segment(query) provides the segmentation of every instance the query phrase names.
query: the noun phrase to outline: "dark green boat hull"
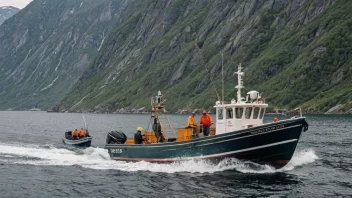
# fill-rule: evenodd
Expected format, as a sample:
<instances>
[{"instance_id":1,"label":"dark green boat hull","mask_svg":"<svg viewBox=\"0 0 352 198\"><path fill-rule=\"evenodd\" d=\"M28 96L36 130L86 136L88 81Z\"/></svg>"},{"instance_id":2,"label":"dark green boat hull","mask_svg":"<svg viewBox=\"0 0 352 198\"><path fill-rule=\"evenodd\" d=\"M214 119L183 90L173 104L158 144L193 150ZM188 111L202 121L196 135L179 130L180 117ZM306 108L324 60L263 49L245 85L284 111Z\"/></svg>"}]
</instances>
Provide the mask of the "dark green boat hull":
<instances>
[{"instance_id":1,"label":"dark green boat hull","mask_svg":"<svg viewBox=\"0 0 352 198\"><path fill-rule=\"evenodd\" d=\"M264 164L268 164L278 168L282 167L287 164L293 155L302 132L308 130L308 125L304 118L296 118L273 123L265 124L261 126L251 128L218 135L205 137L179 142L169 142L157 144L143 144L139 145L133 144L106 144L105 147L109 152L111 159L127 161L171 162L189 160L195 160L208 159L217 161L225 158L234 157L238 159L242 159Z\"/></svg>"}]
</instances>

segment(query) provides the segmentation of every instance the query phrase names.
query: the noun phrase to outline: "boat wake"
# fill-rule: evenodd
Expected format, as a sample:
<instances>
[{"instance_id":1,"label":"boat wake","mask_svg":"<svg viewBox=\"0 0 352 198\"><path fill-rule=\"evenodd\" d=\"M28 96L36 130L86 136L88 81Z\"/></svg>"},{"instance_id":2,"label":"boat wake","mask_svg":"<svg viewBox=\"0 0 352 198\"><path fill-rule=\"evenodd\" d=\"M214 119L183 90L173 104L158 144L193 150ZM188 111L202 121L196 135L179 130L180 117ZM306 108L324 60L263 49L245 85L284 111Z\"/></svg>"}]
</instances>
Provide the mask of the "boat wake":
<instances>
[{"instance_id":1,"label":"boat wake","mask_svg":"<svg viewBox=\"0 0 352 198\"><path fill-rule=\"evenodd\" d=\"M318 159L318 157L312 149L301 150L296 152L290 162L284 167L279 170L267 165L261 165L251 162L243 161L232 158L222 160L217 165L207 161L187 161L168 164L160 164L145 162L122 162L110 160L107 150L100 148L95 148L91 147L82 150L78 149L69 150L65 148L56 148L51 145L37 146L39 145L29 145L7 144L0 143L0 163L37 165L62 166L71 166L76 165L91 169L104 170L116 170L132 172L141 171L172 173L180 172L203 173L211 173L229 170L235 170L244 173L270 173L290 171L296 167L311 163Z\"/></svg>"}]
</instances>

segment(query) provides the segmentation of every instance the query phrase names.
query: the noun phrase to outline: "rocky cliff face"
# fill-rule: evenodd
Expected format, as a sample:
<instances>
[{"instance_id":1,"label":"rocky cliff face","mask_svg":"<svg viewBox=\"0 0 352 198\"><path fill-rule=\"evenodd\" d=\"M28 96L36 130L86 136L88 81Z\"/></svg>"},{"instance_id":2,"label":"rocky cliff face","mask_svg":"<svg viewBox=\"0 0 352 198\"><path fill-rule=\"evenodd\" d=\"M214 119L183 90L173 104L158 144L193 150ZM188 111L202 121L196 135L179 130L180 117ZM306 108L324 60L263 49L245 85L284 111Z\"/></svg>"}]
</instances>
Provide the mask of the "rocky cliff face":
<instances>
[{"instance_id":1,"label":"rocky cliff face","mask_svg":"<svg viewBox=\"0 0 352 198\"><path fill-rule=\"evenodd\" d=\"M31 3L24 9L0 26L0 93L1 109L29 109L35 107L44 109L58 102L60 97L64 96L77 81L78 78L91 62L97 54L114 24L120 16L124 1L100 0L102 1L88 0L74 0L70 1L62 0L49 1L41 0L36 0Z\"/></svg>"},{"instance_id":2,"label":"rocky cliff face","mask_svg":"<svg viewBox=\"0 0 352 198\"><path fill-rule=\"evenodd\" d=\"M0 25L6 20L11 17L19 11L20 9L10 6L2 6L4 7L0 7Z\"/></svg>"},{"instance_id":3,"label":"rocky cliff face","mask_svg":"<svg viewBox=\"0 0 352 198\"><path fill-rule=\"evenodd\" d=\"M248 88L263 91L269 103L277 107L292 108L301 105L313 111L325 111L339 102L348 104L352 97L351 82L351 48L346 44L351 42L351 17L350 10L352 6L349 1L321 0L271 0L217 1L213 0L191 1L168 1L134 1L126 6L114 28L94 62L81 78L69 96L64 99L57 107L63 109L78 110L80 109L106 111L110 112L125 107L139 108L143 106L149 106L149 97L155 95L157 90L163 90L168 101L167 106L173 110L184 108L210 108L218 98L211 83L212 78L218 93L221 89L221 54L224 53L225 75L225 100L231 100L235 95L236 78L232 75L241 61L246 73L245 82ZM200 50L194 47L194 43L198 44Z\"/></svg>"},{"instance_id":4,"label":"rocky cliff face","mask_svg":"<svg viewBox=\"0 0 352 198\"><path fill-rule=\"evenodd\" d=\"M6 72L0 74L0 82L7 88L0 91L0 96L8 100L14 97L18 108L31 101L40 105L53 103L71 87L73 87L69 94L55 106L55 110L112 112L149 106L149 98L161 89L167 99L167 107L171 112L182 108L196 109L211 108L220 94L221 86L221 54L224 54L225 78L225 100L231 100L235 95L236 78L232 75L240 61L245 68L245 87L263 92L267 102L275 107L291 108L301 106L312 111L326 111L338 104L342 105L341 109L348 109L352 96L352 78L350 36L352 20L351 12L352 4L349 0L254 0L232 1L202 0L191 1L177 0L160 0L98 1L102 3L91 0L89 8L79 11L86 1L62 1L45 5L61 8L45 17L52 17L53 26L42 26L37 22L39 36L32 37L28 28L13 27L13 40L2 40L13 44L8 51L20 59L11 59L12 63L3 62L10 54L0 55L0 60ZM111 30L102 31L101 23L106 23ZM0 29L0 42L5 34L3 25ZM32 38L37 40L25 48L23 43L27 44ZM99 12L90 10L95 6L101 8ZM44 1L37 0L38 6L42 5ZM48 42L44 42L51 37L56 37ZM194 48L195 42L200 48ZM75 78L83 72L81 78ZM77 15L85 11L85 15Z\"/></svg>"}]
</instances>

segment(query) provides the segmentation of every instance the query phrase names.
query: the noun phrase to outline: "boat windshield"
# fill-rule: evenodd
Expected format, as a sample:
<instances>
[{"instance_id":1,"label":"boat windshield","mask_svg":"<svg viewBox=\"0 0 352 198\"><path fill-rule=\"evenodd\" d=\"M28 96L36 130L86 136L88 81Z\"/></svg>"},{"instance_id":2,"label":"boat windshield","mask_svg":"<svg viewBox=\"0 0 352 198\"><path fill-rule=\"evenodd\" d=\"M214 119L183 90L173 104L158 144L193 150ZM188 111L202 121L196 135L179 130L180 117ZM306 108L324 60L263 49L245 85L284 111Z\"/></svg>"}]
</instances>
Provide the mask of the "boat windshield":
<instances>
[{"instance_id":1,"label":"boat windshield","mask_svg":"<svg viewBox=\"0 0 352 198\"><path fill-rule=\"evenodd\" d=\"M241 119L243 115L243 108L235 108L236 117L237 119Z\"/></svg>"},{"instance_id":2,"label":"boat windshield","mask_svg":"<svg viewBox=\"0 0 352 198\"><path fill-rule=\"evenodd\" d=\"M255 107L253 113L253 119L257 119L259 115L260 109L259 107Z\"/></svg>"},{"instance_id":3,"label":"boat windshield","mask_svg":"<svg viewBox=\"0 0 352 198\"><path fill-rule=\"evenodd\" d=\"M248 107L246 108L245 117L246 119L250 119L252 111L252 107Z\"/></svg>"},{"instance_id":4,"label":"boat windshield","mask_svg":"<svg viewBox=\"0 0 352 198\"><path fill-rule=\"evenodd\" d=\"M218 120L222 120L223 118L223 109L218 109Z\"/></svg>"},{"instance_id":5,"label":"boat windshield","mask_svg":"<svg viewBox=\"0 0 352 198\"><path fill-rule=\"evenodd\" d=\"M233 119L233 109L232 108L228 108L227 110L226 108L226 118L229 119Z\"/></svg>"},{"instance_id":6,"label":"boat windshield","mask_svg":"<svg viewBox=\"0 0 352 198\"><path fill-rule=\"evenodd\" d=\"M260 112L260 117L258 118L262 119L264 115L265 109L266 108L262 108Z\"/></svg>"}]
</instances>

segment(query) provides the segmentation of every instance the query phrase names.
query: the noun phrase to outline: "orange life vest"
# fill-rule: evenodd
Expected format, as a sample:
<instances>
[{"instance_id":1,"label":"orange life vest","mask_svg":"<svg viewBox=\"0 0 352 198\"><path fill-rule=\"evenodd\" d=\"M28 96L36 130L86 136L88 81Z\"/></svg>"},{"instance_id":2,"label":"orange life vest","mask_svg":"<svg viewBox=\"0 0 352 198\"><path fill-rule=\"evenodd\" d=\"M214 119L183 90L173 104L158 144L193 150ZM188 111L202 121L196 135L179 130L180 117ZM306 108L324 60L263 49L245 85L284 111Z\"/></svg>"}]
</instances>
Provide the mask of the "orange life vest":
<instances>
[{"instance_id":1,"label":"orange life vest","mask_svg":"<svg viewBox=\"0 0 352 198\"><path fill-rule=\"evenodd\" d=\"M200 124L203 125L210 126L212 123L212 119L210 115L208 114L204 115L203 114L200 118Z\"/></svg>"},{"instance_id":2,"label":"orange life vest","mask_svg":"<svg viewBox=\"0 0 352 198\"><path fill-rule=\"evenodd\" d=\"M72 135L73 137L77 137L78 135L78 130L76 129L72 131Z\"/></svg>"},{"instance_id":3,"label":"orange life vest","mask_svg":"<svg viewBox=\"0 0 352 198\"><path fill-rule=\"evenodd\" d=\"M81 137L85 136L85 132L82 127L80 130L80 136L83 136Z\"/></svg>"},{"instance_id":4,"label":"orange life vest","mask_svg":"<svg viewBox=\"0 0 352 198\"><path fill-rule=\"evenodd\" d=\"M194 117L190 116L189 115L188 122L188 126L191 127L196 127L196 122Z\"/></svg>"}]
</instances>

